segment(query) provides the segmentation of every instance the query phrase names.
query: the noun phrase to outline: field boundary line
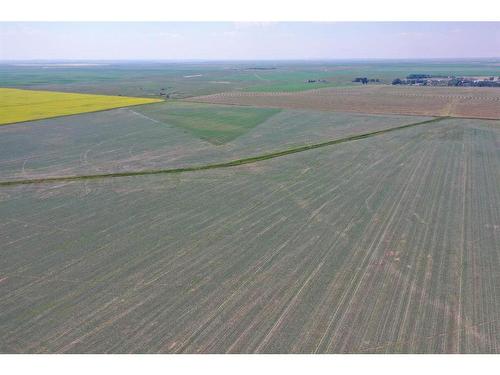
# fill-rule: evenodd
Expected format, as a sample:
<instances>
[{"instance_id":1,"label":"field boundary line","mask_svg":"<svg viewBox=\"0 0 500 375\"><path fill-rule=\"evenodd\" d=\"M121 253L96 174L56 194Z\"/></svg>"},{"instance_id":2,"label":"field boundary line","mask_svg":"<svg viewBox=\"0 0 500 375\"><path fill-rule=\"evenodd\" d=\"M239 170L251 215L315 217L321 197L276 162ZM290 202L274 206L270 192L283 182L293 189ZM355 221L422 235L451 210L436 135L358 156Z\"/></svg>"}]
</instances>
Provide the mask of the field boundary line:
<instances>
[{"instance_id":1,"label":"field boundary line","mask_svg":"<svg viewBox=\"0 0 500 375\"><path fill-rule=\"evenodd\" d=\"M0 186L7 186L29 184L35 184L53 182L60 182L106 178L139 176L161 174L174 174L181 173L233 167L250 164L293 154L337 144L360 140L380 135L391 132L427 124L434 123L450 118L448 115L441 117L436 117L432 119L381 130L351 136L323 142L306 145L284 150L225 162L197 166L167 169L149 170L122 172L108 173L88 175L79 175L52 177L5 181L0 181Z\"/></svg>"}]
</instances>

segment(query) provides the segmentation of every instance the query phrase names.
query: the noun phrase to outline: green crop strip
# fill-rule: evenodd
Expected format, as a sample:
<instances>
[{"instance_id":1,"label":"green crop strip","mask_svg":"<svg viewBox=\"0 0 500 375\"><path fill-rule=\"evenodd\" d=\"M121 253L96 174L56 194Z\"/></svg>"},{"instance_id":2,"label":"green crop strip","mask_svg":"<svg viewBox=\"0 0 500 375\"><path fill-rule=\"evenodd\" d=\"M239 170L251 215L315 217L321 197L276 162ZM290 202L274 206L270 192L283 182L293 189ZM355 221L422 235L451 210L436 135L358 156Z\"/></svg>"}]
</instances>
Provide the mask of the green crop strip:
<instances>
[{"instance_id":1,"label":"green crop strip","mask_svg":"<svg viewBox=\"0 0 500 375\"><path fill-rule=\"evenodd\" d=\"M105 178L122 177L139 176L161 174L171 174L232 167L259 162L292 154L319 148L363 139L376 136L395 131L432 123L434 123L450 118L448 117L438 117L433 119L382 130L371 132L323 142L298 147L281 151L274 152L253 157L239 159L227 162L197 166L180 168L136 171L87 175L79 175L41 178L35 179L14 180L8 181L0 181L0 186L7 186L27 184L36 184L41 183L86 180Z\"/></svg>"}]
</instances>

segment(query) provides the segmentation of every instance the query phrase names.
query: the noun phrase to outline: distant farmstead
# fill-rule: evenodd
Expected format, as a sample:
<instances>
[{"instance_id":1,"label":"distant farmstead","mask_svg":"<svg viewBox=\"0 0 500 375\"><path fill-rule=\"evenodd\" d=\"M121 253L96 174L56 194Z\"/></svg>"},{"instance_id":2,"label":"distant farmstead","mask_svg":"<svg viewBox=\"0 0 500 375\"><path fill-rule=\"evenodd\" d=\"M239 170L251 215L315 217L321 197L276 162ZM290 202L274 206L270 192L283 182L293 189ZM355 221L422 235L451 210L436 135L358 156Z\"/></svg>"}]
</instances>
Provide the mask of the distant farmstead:
<instances>
[{"instance_id":1,"label":"distant farmstead","mask_svg":"<svg viewBox=\"0 0 500 375\"><path fill-rule=\"evenodd\" d=\"M500 87L500 77L466 77L444 76L433 76L425 74L410 74L404 79L395 78L392 82L393 85L427 86L445 86L468 87Z\"/></svg>"}]
</instances>

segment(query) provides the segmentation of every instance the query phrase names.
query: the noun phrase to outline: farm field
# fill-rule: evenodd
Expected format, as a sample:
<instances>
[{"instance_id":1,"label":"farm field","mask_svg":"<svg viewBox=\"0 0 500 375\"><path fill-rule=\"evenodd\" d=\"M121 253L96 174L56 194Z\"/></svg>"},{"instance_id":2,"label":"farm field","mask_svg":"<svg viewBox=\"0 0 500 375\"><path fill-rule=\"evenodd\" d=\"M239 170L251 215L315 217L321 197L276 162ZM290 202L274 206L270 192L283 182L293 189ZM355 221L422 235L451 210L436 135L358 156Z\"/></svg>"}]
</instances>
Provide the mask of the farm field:
<instances>
[{"instance_id":1,"label":"farm field","mask_svg":"<svg viewBox=\"0 0 500 375\"><path fill-rule=\"evenodd\" d=\"M439 75L500 76L498 60L330 61L139 62L1 62L0 68L0 109L0 137L0 353L500 353L500 88L415 87L390 85L391 80L415 73ZM365 86L352 82L356 76L381 79Z\"/></svg>"},{"instance_id":2,"label":"farm field","mask_svg":"<svg viewBox=\"0 0 500 375\"><path fill-rule=\"evenodd\" d=\"M379 86L348 88L328 88L298 92L227 92L185 99L191 101L217 104L248 105L269 107L335 111L386 114L390 113L395 114L430 116L444 116L500 119L500 89L495 88L421 87L407 87Z\"/></svg>"},{"instance_id":3,"label":"farm field","mask_svg":"<svg viewBox=\"0 0 500 375\"><path fill-rule=\"evenodd\" d=\"M0 352L143 353L500 353L500 332L500 121L451 119L233 168L177 174L0 187L2 257L0 263Z\"/></svg>"},{"instance_id":4,"label":"farm field","mask_svg":"<svg viewBox=\"0 0 500 375\"><path fill-rule=\"evenodd\" d=\"M106 61L72 65L57 63L0 63L0 87L5 87L112 95L148 97L160 97L160 94L168 94L170 98L183 98L232 91L274 92L278 91L289 92L301 91L323 87L334 87L357 86L352 81L354 77L367 77L380 79L384 83L389 85L394 78L403 78L412 73L419 72L436 75L495 76L500 75L500 63L494 60L472 61L433 60L423 61L380 61L364 62L347 60L341 61L299 62L281 61L216 62L196 63L140 62L119 63ZM309 80L324 80L327 82L305 83Z\"/></svg>"},{"instance_id":5,"label":"farm field","mask_svg":"<svg viewBox=\"0 0 500 375\"><path fill-rule=\"evenodd\" d=\"M143 98L134 98L115 96L91 95L68 93L13 89L0 87L0 125L61 116L70 115L81 113L100 111L114 108L138 105L149 103L159 102L159 99Z\"/></svg>"},{"instance_id":6,"label":"farm field","mask_svg":"<svg viewBox=\"0 0 500 375\"><path fill-rule=\"evenodd\" d=\"M187 167L228 161L301 146L404 125L429 120L431 117L387 115L380 116L295 110L257 109L250 107L222 106L192 103L168 102L113 110L24 123L13 126L0 127L0 181L43 177L147 170L152 169ZM225 125L233 115L241 123L242 113L251 118L253 127L244 126L232 127L231 137L239 135L223 144L215 145L206 141L192 130L193 125L211 123L213 134L225 134ZM219 112L227 115L219 121ZM261 121L257 126L255 120Z\"/></svg>"},{"instance_id":7,"label":"farm field","mask_svg":"<svg viewBox=\"0 0 500 375\"><path fill-rule=\"evenodd\" d=\"M173 104L152 106L141 111L146 114L147 119L153 117L155 121L173 125L180 128L189 130L192 134L213 144L218 145L226 143L240 136L279 112L280 110L264 108L231 106L209 105L185 103L171 103Z\"/></svg>"}]
</instances>

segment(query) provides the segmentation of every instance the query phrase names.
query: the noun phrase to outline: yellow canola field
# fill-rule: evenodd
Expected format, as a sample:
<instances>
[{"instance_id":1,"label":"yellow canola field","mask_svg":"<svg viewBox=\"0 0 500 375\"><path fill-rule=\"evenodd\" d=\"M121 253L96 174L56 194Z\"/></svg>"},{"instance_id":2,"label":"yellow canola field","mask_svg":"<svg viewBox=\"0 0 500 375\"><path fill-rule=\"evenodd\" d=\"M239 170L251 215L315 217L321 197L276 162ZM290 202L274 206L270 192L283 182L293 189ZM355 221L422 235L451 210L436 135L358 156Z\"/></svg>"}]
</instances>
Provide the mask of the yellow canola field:
<instances>
[{"instance_id":1,"label":"yellow canola field","mask_svg":"<svg viewBox=\"0 0 500 375\"><path fill-rule=\"evenodd\" d=\"M71 93L44 91L14 89L8 88L0 88L0 125L47 118L90 112L157 102L161 102L161 99L139 98L131 97L100 95Z\"/></svg>"}]
</instances>

